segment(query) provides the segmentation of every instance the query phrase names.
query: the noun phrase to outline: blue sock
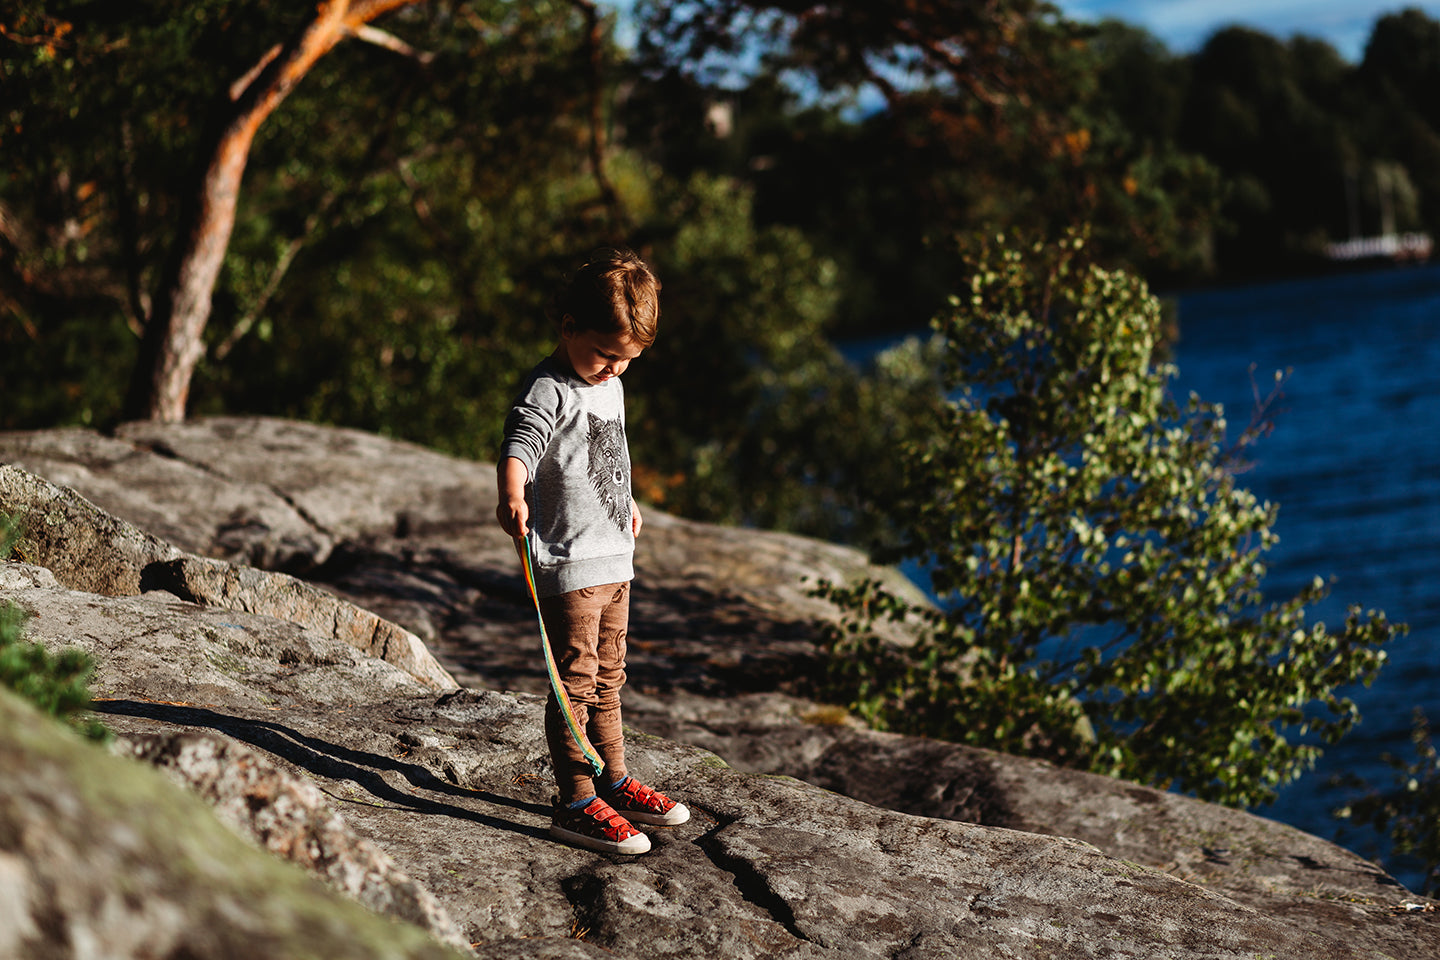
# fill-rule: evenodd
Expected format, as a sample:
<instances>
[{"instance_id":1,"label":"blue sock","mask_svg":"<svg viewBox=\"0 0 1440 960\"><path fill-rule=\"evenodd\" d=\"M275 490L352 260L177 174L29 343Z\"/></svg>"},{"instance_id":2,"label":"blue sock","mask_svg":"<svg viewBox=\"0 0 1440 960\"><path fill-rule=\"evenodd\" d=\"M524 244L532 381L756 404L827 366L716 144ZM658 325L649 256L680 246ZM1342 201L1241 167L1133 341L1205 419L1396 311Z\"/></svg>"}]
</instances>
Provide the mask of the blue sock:
<instances>
[{"instance_id":1,"label":"blue sock","mask_svg":"<svg viewBox=\"0 0 1440 960\"><path fill-rule=\"evenodd\" d=\"M624 783L630 779L628 775L625 777L612 783L609 788L611 792L618 790Z\"/></svg>"},{"instance_id":2,"label":"blue sock","mask_svg":"<svg viewBox=\"0 0 1440 960\"><path fill-rule=\"evenodd\" d=\"M589 797L575 801L569 804L569 809L576 810L580 810L587 806L597 798L594 794Z\"/></svg>"}]
</instances>

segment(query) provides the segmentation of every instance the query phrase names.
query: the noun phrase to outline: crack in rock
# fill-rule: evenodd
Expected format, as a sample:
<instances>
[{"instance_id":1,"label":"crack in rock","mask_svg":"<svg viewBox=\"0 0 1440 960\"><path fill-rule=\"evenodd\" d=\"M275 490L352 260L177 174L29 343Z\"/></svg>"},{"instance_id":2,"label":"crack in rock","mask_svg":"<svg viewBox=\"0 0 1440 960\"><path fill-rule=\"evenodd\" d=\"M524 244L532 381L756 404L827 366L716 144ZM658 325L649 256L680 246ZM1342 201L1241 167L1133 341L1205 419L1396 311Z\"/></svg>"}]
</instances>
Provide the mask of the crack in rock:
<instances>
[{"instance_id":1,"label":"crack in rock","mask_svg":"<svg viewBox=\"0 0 1440 960\"><path fill-rule=\"evenodd\" d=\"M752 862L726 852L719 843L718 835L736 822L738 818L725 816L710 810L702 811L716 821L716 825L694 841L716 867L734 878L736 889L744 900L762 910L799 941L825 946L814 941L799 928L793 909L787 901L773 890L763 873Z\"/></svg>"},{"instance_id":2,"label":"crack in rock","mask_svg":"<svg viewBox=\"0 0 1440 960\"><path fill-rule=\"evenodd\" d=\"M590 872L564 878L561 882L561 887L566 899L570 903L574 917L570 934L573 939L583 940L588 933L598 928L602 922L602 912L600 902L606 882Z\"/></svg>"}]
</instances>

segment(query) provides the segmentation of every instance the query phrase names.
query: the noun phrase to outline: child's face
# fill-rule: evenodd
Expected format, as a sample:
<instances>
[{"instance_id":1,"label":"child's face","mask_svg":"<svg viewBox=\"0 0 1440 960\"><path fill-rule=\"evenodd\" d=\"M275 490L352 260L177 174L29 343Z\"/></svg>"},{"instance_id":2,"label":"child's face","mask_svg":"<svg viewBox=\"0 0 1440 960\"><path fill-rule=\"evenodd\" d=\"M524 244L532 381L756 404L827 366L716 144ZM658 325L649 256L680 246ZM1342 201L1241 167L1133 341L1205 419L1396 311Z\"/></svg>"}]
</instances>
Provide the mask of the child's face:
<instances>
[{"instance_id":1,"label":"child's face","mask_svg":"<svg viewBox=\"0 0 1440 960\"><path fill-rule=\"evenodd\" d=\"M591 330L577 331L574 322L567 316L561 326L560 354L578 378L593 385L623 374L631 361L640 355L643 348L622 334L605 334Z\"/></svg>"}]
</instances>

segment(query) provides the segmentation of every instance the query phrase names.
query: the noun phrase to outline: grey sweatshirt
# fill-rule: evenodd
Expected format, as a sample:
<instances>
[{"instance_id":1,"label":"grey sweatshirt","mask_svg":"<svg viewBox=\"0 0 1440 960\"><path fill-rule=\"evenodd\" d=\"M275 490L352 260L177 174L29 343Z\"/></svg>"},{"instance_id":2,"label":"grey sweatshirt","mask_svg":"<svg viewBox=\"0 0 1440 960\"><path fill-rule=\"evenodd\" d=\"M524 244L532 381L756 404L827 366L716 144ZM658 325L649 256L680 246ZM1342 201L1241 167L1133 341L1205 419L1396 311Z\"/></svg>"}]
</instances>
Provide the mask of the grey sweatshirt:
<instances>
[{"instance_id":1,"label":"grey sweatshirt","mask_svg":"<svg viewBox=\"0 0 1440 960\"><path fill-rule=\"evenodd\" d=\"M591 586L632 580L634 540L631 530L631 468L626 440L623 389L618 377L593 386L566 373L551 357L532 369L507 417L500 458L517 457L527 468L530 479L525 491L530 511L530 543L536 564L536 585L539 596L552 596Z\"/></svg>"}]
</instances>

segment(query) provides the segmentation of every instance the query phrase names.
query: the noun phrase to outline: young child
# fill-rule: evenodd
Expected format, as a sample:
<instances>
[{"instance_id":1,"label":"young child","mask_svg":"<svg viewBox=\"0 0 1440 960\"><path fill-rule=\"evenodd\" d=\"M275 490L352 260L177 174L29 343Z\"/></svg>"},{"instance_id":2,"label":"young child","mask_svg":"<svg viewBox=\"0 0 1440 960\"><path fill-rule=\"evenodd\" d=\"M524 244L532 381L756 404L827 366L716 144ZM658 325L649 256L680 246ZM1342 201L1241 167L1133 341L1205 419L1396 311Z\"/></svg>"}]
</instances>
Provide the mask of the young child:
<instances>
[{"instance_id":1,"label":"young child","mask_svg":"<svg viewBox=\"0 0 1440 960\"><path fill-rule=\"evenodd\" d=\"M554 352L531 371L508 415L498 466L498 521L509 535L529 539L541 614L560 675L577 723L605 764L598 779L569 730L553 691L546 707L545 730L558 788L550 834L566 842L602 852L640 854L650 850L650 840L630 823L674 825L688 821L689 809L627 775L621 720L620 691L627 677L624 670L634 543L643 521L632 498L621 373L655 340L660 285L643 260L628 251L605 249L594 252L561 292L556 302L560 340Z\"/></svg>"}]
</instances>

